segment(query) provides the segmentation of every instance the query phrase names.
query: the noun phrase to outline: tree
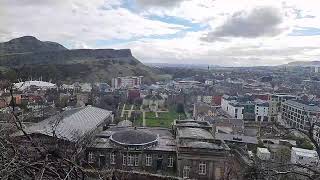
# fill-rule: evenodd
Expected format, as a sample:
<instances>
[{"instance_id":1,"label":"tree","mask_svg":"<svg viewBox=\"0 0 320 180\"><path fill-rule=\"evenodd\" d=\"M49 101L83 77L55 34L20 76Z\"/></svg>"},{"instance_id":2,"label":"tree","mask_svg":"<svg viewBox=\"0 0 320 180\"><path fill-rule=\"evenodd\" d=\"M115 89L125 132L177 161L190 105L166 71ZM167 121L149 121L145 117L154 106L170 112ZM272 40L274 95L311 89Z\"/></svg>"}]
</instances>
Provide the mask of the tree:
<instances>
[{"instance_id":1,"label":"tree","mask_svg":"<svg viewBox=\"0 0 320 180\"><path fill-rule=\"evenodd\" d=\"M248 175L254 174L256 177L252 179L309 179L311 180L320 179L320 171L319 166L315 165L293 164L289 162L289 155L290 151L287 149L283 149L276 153L278 153L277 157L281 159L277 162L271 162L266 164L269 168L259 165L259 161L255 161L254 165L250 169L252 170L247 171ZM276 122L273 123L274 128L280 132L280 136L284 136L289 137L287 136L293 133L298 133L305 138L298 137L293 137L297 142L298 147L305 148L314 149L317 153L319 159L320 157L320 147L318 143L315 138L316 129L315 129L317 121L316 117L312 117L308 116L310 117L306 117L307 123L306 129L302 129L293 127L290 127L284 123Z\"/></svg>"},{"instance_id":2,"label":"tree","mask_svg":"<svg viewBox=\"0 0 320 180\"><path fill-rule=\"evenodd\" d=\"M177 105L176 112L180 114L183 114L185 112L184 109L184 105L182 103L178 103Z\"/></svg>"},{"instance_id":3,"label":"tree","mask_svg":"<svg viewBox=\"0 0 320 180\"><path fill-rule=\"evenodd\" d=\"M298 149L299 148L300 148L312 150L314 149L314 146L311 144L309 139L305 138L301 138L297 137L296 140Z\"/></svg>"},{"instance_id":4,"label":"tree","mask_svg":"<svg viewBox=\"0 0 320 180\"><path fill-rule=\"evenodd\" d=\"M7 79L12 82L13 82L17 79L17 75L16 71L12 70L9 70L5 72L4 75L5 79Z\"/></svg>"},{"instance_id":5,"label":"tree","mask_svg":"<svg viewBox=\"0 0 320 180\"><path fill-rule=\"evenodd\" d=\"M283 148L282 148L276 152L276 156L279 161L279 162L284 163L288 163L290 160L291 155L291 151L290 148L286 147L285 147Z\"/></svg>"},{"instance_id":6,"label":"tree","mask_svg":"<svg viewBox=\"0 0 320 180\"><path fill-rule=\"evenodd\" d=\"M77 142L69 145L68 151L62 147L65 145L65 141L61 139L55 138L48 144L48 142L40 141L33 136L28 134L24 129L24 125L15 111L16 105L13 96L13 84L10 88L11 100L10 106L12 110L8 118L8 122L10 122L17 131L16 133L22 133L23 136L15 137L10 137L11 129L7 129L6 127L1 127L0 142L0 179L85 179L85 172L78 162L78 158L81 152L79 148L83 147L82 142ZM52 131L54 138L55 136L55 128L60 121L60 117L57 120L53 122Z\"/></svg>"}]
</instances>

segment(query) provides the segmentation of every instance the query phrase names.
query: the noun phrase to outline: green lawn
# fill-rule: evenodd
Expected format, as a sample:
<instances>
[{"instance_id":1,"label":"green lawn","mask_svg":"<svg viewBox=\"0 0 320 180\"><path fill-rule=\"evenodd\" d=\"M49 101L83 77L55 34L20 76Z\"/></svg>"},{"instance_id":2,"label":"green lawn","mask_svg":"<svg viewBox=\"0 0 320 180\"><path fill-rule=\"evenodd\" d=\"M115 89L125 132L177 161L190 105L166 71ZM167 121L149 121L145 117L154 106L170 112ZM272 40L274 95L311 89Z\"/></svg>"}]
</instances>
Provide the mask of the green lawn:
<instances>
[{"instance_id":1,"label":"green lawn","mask_svg":"<svg viewBox=\"0 0 320 180\"><path fill-rule=\"evenodd\" d=\"M159 116L157 119L154 112L146 112L146 126L151 127L161 127L170 128L171 126L171 124L175 119L179 119L179 113L173 110L168 111L170 112L165 112L159 113L158 112ZM135 127L136 126L142 126L143 122L142 117L142 113L141 116L133 123ZM184 119L186 118L185 114L180 114L180 119Z\"/></svg>"},{"instance_id":2,"label":"green lawn","mask_svg":"<svg viewBox=\"0 0 320 180\"><path fill-rule=\"evenodd\" d=\"M146 119L155 119L156 117L155 113L153 112L146 112Z\"/></svg>"},{"instance_id":3,"label":"green lawn","mask_svg":"<svg viewBox=\"0 0 320 180\"><path fill-rule=\"evenodd\" d=\"M141 127L143 122L142 120L142 116L141 118L136 119L133 123L134 126Z\"/></svg>"},{"instance_id":4,"label":"green lawn","mask_svg":"<svg viewBox=\"0 0 320 180\"><path fill-rule=\"evenodd\" d=\"M161 118L168 119L174 119L172 120L177 119L179 119L179 114L180 116L180 118L181 120L186 118L185 114L181 114L180 112L180 114L175 111L171 110L167 113L159 113L159 117Z\"/></svg>"},{"instance_id":5,"label":"green lawn","mask_svg":"<svg viewBox=\"0 0 320 180\"><path fill-rule=\"evenodd\" d=\"M167 128L171 127L171 124L174 120L179 118L179 114L174 111L168 111L170 112L165 112L159 113L159 117L157 118L155 117L155 113L150 113L146 114L146 125L149 127L163 127ZM180 118L183 119L185 118L185 116L184 114L180 114Z\"/></svg>"}]
</instances>

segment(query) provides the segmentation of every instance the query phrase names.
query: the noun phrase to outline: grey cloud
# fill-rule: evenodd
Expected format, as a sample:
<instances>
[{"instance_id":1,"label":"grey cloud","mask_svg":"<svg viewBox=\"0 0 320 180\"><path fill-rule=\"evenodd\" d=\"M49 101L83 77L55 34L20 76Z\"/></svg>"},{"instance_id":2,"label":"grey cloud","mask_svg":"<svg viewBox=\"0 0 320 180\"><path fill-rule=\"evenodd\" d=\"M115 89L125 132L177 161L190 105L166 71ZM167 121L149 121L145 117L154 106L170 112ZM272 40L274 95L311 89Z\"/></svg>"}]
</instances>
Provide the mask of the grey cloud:
<instances>
[{"instance_id":1,"label":"grey cloud","mask_svg":"<svg viewBox=\"0 0 320 180\"><path fill-rule=\"evenodd\" d=\"M213 56L217 54L219 54L228 57L249 57L253 56L270 57L276 57L274 58L281 57L285 57L298 55L303 53L306 52L318 49L317 47L307 46L303 47L288 47L280 49L274 49L259 47L235 47L227 48L221 51L216 51L212 50L208 52L208 56Z\"/></svg>"},{"instance_id":2,"label":"grey cloud","mask_svg":"<svg viewBox=\"0 0 320 180\"><path fill-rule=\"evenodd\" d=\"M61 4L61 5L66 1L60 0L2 0L2 2L0 4L5 5L12 5L29 6L48 6L52 5Z\"/></svg>"},{"instance_id":3,"label":"grey cloud","mask_svg":"<svg viewBox=\"0 0 320 180\"><path fill-rule=\"evenodd\" d=\"M183 1L186 1L184 0L137 0L135 1L139 4L138 5L146 7L172 7L177 5Z\"/></svg>"},{"instance_id":4,"label":"grey cloud","mask_svg":"<svg viewBox=\"0 0 320 180\"><path fill-rule=\"evenodd\" d=\"M201 40L211 42L215 41L219 41L219 38L224 37L238 37L253 38L263 36L274 36L279 34L285 30L284 28L280 27L280 25L283 21L282 15L279 9L272 7L258 7L249 12L243 11L234 13L232 16L228 18L224 24L216 28L214 31L210 32L201 38Z\"/></svg>"}]
</instances>

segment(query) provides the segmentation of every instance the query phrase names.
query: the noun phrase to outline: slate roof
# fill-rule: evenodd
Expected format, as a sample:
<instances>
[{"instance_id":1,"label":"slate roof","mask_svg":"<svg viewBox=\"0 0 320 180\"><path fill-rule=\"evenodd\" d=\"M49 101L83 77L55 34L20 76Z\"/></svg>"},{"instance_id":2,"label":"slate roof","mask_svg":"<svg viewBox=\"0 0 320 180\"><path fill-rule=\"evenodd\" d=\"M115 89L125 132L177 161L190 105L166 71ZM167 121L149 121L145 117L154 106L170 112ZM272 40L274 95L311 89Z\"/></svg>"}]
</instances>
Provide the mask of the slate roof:
<instances>
[{"instance_id":1,"label":"slate roof","mask_svg":"<svg viewBox=\"0 0 320 180\"><path fill-rule=\"evenodd\" d=\"M96 127L100 125L106 119L111 116L111 112L103 109L90 106L85 106L87 107L76 108L62 112L60 115L56 115L28 127L24 130L29 134L33 134L38 133L50 136L53 136L53 129L55 129L55 133L58 138L65 139L71 141L76 141L78 140L87 133L91 132L96 129ZM20 131L13 136L18 136L23 135ZM61 120L56 127L55 125L59 118Z\"/></svg>"}]
</instances>

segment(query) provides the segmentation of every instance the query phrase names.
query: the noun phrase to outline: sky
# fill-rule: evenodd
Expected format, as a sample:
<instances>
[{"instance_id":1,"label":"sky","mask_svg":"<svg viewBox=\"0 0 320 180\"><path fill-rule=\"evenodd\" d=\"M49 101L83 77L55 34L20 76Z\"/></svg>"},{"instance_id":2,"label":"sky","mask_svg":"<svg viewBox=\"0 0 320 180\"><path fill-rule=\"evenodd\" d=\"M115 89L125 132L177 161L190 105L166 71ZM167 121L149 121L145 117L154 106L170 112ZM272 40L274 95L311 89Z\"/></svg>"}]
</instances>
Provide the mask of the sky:
<instances>
[{"instance_id":1,"label":"sky","mask_svg":"<svg viewBox=\"0 0 320 180\"><path fill-rule=\"evenodd\" d=\"M319 60L320 50L320 2L316 0L187 0L0 0L0 42L27 35L34 36L43 41L55 41L71 49L82 48L111 48L115 49L130 48L134 56L142 62L147 63L202 64L208 64L226 66L248 66L277 65L295 61L312 61Z\"/></svg>"}]
</instances>

